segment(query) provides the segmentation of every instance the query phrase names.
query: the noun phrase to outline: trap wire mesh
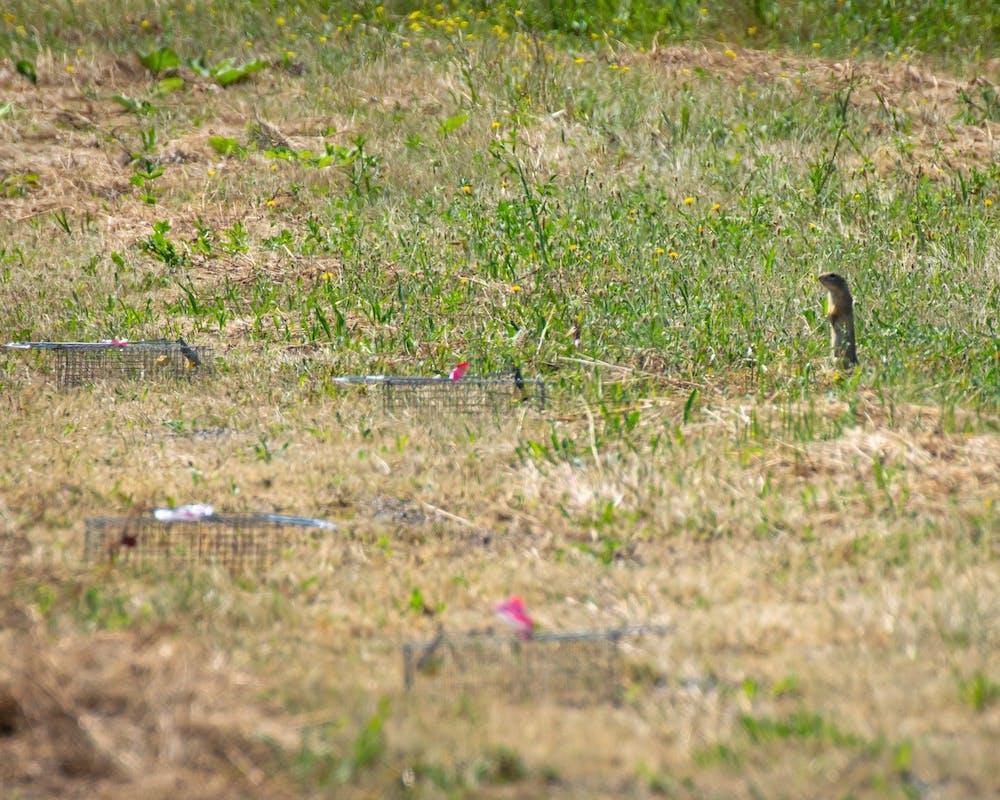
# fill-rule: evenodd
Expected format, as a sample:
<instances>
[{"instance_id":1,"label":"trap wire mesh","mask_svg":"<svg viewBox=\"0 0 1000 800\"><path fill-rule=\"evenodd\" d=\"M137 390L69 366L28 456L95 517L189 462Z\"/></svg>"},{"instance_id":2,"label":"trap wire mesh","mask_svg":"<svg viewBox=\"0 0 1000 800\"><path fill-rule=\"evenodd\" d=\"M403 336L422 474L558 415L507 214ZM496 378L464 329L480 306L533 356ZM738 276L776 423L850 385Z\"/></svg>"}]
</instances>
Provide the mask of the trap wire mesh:
<instances>
[{"instance_id":1,"label":"trap wire mesh","mask_svg":"<svg viewBox=\"0 0 1000 800\"><path fill-rule=\"evenodd\" d=\"M403 650L404 685L407 690L435 688L451 698L456 692L479 696L490 693L515 701L548 700L571 705L619 702L623 683L623 661L621 644L626 637L649 633L665 634L673 629L665 626L640 626L571 633L538 634L528 640L505 636L473 634L457 635L441 633L428 643L404 643Z\"/></svg>"},{"instance_id":2,"label":"trap wire mesh","mask_svg":"<svg viewBox=\"0 0 1000 800\"><path fill-rule=\"evenodd\" d=\"M335 525L324 520L269 514L214 514L195 519L161 520L152 515L90 518L86 520L84 551L84 561L145 566L155 565L183 569L199 566L221 566L236 576L262 573L274 565L284 550L302 541L302 528L336 529Z\"/></svg>"},{"instance_id":3,"label":"trap wire mesh","mask_svg":"<svg viewBox=\"0 0 1000 800\"><path fill-rule=\"evenodd\" d=\"M56 362L57 383L63 387L73 387L106 379L137 379L141 380L190 378L210 374L211 348L190 345L182 339L172 340L165 339L132 341L115 339L101 342L16 342L5 345L8 349L45 351L53 354Z\"/></svg>"},{"instance_id":4,"label":"trap wire mesh","mask_svg":"<svg viewBox=\"0 0 1000 800\"><path fill-rule=\"evenodd\" d=\"M541 378L524 378L518 368L510 371L474 376L464 375L460 378L408 376L347 376L334 378L339 383L371 385L377 387L381 395L383 409L387 412L413 410L449 413L503 413L525 405L543 409L546 403L546 388Z\"/></svg>"}]
</instances>

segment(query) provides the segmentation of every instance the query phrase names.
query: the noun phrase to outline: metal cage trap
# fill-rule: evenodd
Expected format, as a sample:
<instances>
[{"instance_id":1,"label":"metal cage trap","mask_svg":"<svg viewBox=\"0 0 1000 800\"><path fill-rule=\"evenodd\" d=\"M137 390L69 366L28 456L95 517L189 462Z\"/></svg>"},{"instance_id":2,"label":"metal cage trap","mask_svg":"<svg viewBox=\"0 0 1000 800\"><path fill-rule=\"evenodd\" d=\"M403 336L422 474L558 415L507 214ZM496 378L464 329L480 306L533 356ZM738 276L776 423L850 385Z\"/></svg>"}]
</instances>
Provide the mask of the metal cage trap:
<instances>
[{"instance_id":1,"label":"metal cage trap","mask_svg":"<svg viewBox=\"0 0 1000 800\"><path fill-rule=\"evenodd\" d=\"M163 339L132 341L117 339L97 342L13 342L6 345L8 349L50 352L55 356L57 381L60 386L71 387L106 379L137 379L141 380L189 378L211 374L211 348L190 345L181 338L174 340Z\"/></svg>"},{"instance_id":2,"label":"metal cage trap","mask_svg":"<svg viewBox=\"0 0 1000 800\"><path fill-rule=\"evenodd\" d=\"M515 701L535 701L546 699L569 705L619 702L623 684L622 642L627 637L647 633L667 633L673 628L662 626L640 626L569 633L541 633L528 639L490 634L472 634L456 635L440 633L430 642L403 644L404 687L409 690L434 687L450 696L457 693L479 696L490 693Z\"/></svg>"},{"instance_id":3,"label":"metal cage trap","mask_svg":"<svg viewBox=\"0 0 1000 800\"><path fill-rule=\"evenodd\" d=\"M325 520L263 513L239 514L216 514L209 508L209 512L184 519L171 510L157 509L150 515L90 518L86 520L84 551L84 561L143 566L162 565L179 569L201 566L220 566L232 573L246 575L263 572L274 565L283 551L301 541L302 528L335 529L336 525Z\"/></svg>"},{"instance_id":4,"label":"metal cage trap","mask_svg":"<svg viewBox=\"0 0 1000 800\"><path fill-rule=\"evenodd\" d=\"M543 409L546 403L546 386L540 378L524 378L519 368L502 372L456 377L400 376L373 375L369 376L345 376L333 378L338 383L376 386L381 396L383 409L388 413L411 410L458 413L503 413L525 405Z\"/></svg>"}]
</instances>

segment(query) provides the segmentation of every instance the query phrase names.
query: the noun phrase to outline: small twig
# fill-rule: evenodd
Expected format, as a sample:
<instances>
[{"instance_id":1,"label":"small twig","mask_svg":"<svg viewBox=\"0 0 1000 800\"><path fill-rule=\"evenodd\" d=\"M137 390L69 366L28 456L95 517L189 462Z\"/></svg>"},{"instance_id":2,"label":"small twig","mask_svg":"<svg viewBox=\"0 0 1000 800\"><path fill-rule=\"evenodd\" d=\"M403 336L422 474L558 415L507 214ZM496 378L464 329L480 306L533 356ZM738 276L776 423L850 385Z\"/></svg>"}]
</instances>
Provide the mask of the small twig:
<instances>
[{"instance_id":1,"label":"small twig","mask_svg":"<svg viewBox=\"0 0 1000 800\"><path fill-rule=\"evenodd\" d=\"M479 526L467 519L425 502L421 502L421 505L427 510L468 527L477 531Z\"/></svg>"},{"instance_id":2,"label":"small twig","mask_svg":"<svg viewBox=\"0 0 1000 800\"><path fill-rule=\"evenodd\" d=\"M593 416L588 405L585 410L588 423L588 427L590 450L599 474L603 477L604 473L599 459L599 455L597 450L595 426Z\"/></svg>"}]
</instances>

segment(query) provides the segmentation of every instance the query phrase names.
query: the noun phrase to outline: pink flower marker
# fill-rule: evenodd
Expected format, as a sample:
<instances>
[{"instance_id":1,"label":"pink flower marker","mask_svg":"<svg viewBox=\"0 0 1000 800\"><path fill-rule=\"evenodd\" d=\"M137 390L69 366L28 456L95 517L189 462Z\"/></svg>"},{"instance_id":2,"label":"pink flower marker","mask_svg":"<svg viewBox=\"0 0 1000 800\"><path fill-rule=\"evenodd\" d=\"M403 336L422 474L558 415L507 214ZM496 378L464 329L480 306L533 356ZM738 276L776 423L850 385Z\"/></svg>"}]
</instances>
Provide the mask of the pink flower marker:
<instances>
[{"instance_id":1,"label":"pink flower marker","mask_svg":"<svg viewBox=\"0 0 1000 800\"><path fill-rule=\"evenodd\" d=\"M495 611L498 617L513 628L520 639L527 640L533 638L534 622L528 613L523 599L519 596L513 595L502 603L498 603L495 607Z\"/></svg>"},{"instance_id":2,"label":"pink flower marker","mask_svg":"<svg viewBox=\"0 0 1000 800\"><path fill-rule=\"evenodd\" d=\"M464 374L469 366L469 362L463 361L455 366L449 376L451 381L458 381Z\"/></svg>"}]
</instances>

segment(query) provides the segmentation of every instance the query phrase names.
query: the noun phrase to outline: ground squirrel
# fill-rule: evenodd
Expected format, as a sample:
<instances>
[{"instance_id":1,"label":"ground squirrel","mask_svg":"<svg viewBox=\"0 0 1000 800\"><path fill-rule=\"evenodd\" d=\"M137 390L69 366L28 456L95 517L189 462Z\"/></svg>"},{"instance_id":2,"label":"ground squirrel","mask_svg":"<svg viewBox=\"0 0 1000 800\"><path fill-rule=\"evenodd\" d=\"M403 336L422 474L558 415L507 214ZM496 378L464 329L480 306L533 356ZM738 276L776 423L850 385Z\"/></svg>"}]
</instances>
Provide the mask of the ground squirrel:
<instances>
[{"instance_id":1,"label":"ground squirrel","mask_svg":"<svg viewBox=\"0 0 1000 800\"><path fill-rule=\"evenodd\" d=\"M853 299L846 280L838 274L830 272L819 276L818 280L829 292L827 315L831 325L831 339L834 357L845 367L856 365L857 361L854 320Z\"/></svg>"}]
</instances>

